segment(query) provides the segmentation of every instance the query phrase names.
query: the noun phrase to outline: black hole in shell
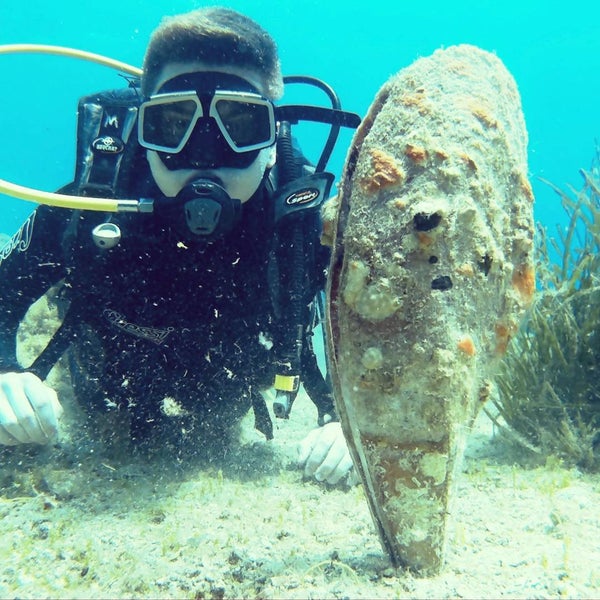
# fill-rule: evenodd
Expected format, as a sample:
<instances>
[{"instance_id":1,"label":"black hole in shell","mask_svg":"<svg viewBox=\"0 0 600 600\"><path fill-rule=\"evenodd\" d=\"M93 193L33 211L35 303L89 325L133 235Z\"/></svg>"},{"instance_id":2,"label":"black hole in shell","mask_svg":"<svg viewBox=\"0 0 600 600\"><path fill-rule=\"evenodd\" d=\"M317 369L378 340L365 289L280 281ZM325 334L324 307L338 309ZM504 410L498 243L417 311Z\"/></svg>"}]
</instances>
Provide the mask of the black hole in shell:
<instances>
[{"instance_id":1,"label":"black hole in shell","mask_svg":"<svg viewBox=\"0 0 600 600\"><path fill-rule=\"evenodd\" d=\"M432 255L432 256L429 257L428 262L431 264L436 264L438 261L439 260L437 256Z\"/></svg>"},{"instance_id":2,"label":"black hole in shell","mask_svg":"<svg viewBox=\"0 0 600 600\"><path fill-rule=\"evenodd\" d=\"M451 278L448 276L438 276L432 280L431 287L433 290L437 290L444 291L451 289L453 285Z\"/></svg>"},{"instance_id":3,"label":"black hole in shell","mask_svg":"<svg viewBox=\"0 0 600 600\"><path fill-rule=\"evenodd\" d=\"M441 221L442 217L439 213L428 214L424 213L417 213L413 218L414 227L418 231L429 231L437 227Z\"/></svg>"},{"instance_id":4,"label":"black hole in shell","mask_svg":"<svg viewBox=\"0 0 600 600\"><path fill-rule=\"evenodd\" d=\"M482 259L482 260L478 262L478 266L483 273L487 276L491 268L492 264L492 259L487 253Z\"/></svg>"}]
</instances>

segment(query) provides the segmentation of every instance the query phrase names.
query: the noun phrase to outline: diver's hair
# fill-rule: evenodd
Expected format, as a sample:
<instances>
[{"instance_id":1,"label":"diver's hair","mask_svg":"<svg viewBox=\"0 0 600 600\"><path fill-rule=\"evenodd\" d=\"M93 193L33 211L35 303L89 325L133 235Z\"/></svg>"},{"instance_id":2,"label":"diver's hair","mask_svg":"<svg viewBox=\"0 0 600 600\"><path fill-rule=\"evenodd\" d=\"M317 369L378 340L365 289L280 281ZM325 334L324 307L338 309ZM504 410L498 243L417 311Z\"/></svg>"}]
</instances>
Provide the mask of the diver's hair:
<instances>
[{"instance_id":1,"label":"diver's hair","mask_svg":"<svg viewBox=\"0 0 600 600\"><path fill-rule=\"evenodd\" d=\"M255 71L261 77L265 92L270 99L275 100L281 97L283 90L283 82L276 44L268 32L251 19L233 10L219 7L206 7L176 16L164 18L152 34L144 59L141 91L146 96L153 92L161 70L167 63L197 61L204 61L219 66L234 66Z\"/></svg>"}]
</instances>

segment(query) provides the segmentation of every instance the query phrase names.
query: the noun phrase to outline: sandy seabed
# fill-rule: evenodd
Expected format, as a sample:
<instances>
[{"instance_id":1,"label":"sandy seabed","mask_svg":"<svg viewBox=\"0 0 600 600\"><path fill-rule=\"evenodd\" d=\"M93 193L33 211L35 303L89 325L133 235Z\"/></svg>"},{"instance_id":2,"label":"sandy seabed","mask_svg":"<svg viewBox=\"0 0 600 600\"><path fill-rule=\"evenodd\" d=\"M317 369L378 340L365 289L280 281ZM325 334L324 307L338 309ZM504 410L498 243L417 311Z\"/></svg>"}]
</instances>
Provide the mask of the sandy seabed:
<instances>
[{"instance_id":1,"label":"sandy seabed","mask_svg":"<svg viewBox=\"0 0 600 600\"><path fill-rule=\"evenodd\" d=\"M423 578L392 568L380 547L361 487L335 488L304 480L295 466L296 445L315 418L309 400L299 399L289 422L278 423L275 440L263 443L247 421L241 443L226 456L212 461L190 460L178 463L168 456L157 456L151 461L127 457L104 456L98 445L82 449L66 443L43 449L4 449L0 474L0 597L31 598L407 598L472 598L495 597L519 598L600 597L600 477L554 466L519 466L509 445L491 433L491 425L482 419L470 440L461 480L447 565L439 577Z\"/></svg>"},{"instance_id":2,"label":"sandy seabed","mask_svg":"<svg viewBox=\"0 0 600 600\"><path fill-rule=\"evenodd\" d=\"M59 364L50 377L66 408L59 442L47 448L7 448L0 450L0 598L485 598L600 598L600 474L583 474L552 460L540 465L513 447L482 414L471 434L461 475L446 566L440 576L424 578L391 566L380 546L361 487L332 487L304 480L296 465L296 446L315 422L315 410L305 396L298 397L290 421L277 421L274 441L267 442L253 430L251 417L243 423L240 440L224 457L175 459L166 450L149 460L118 450L119 446L85 439L78 427L83 417L72 401L67 378ZM30 335L43 324L34 321Z\"/></svg>"}]
</instances>

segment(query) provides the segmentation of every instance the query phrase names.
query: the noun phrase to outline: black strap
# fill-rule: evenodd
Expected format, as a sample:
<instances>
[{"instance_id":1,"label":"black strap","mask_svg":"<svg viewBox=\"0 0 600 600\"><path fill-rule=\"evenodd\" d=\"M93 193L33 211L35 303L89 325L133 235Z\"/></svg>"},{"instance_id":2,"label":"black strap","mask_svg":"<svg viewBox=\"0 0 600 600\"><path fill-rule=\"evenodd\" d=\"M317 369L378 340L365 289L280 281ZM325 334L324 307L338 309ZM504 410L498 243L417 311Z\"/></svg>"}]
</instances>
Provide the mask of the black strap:
<instances>
[{"instance_id":1,"label":"black strap","mask_svg":"<svg viewBox=\"0 0 600 600\"><path fill-rule=\"evenodd\" d=\"M51 369L67 349L74 338L77 330L78 314L74 307L70 306L61 324L47 345L33 363L27 370L33 373L43 380L46 379Z\"/></svg>"},{"instance_id":2,"label":"black strap","mask_svg":"<svg viewBox=\"0 0 600 600\"><path fill-rule=\"evenodd\" d=\"M262 395L253 386L251 393L252 406L253 408L255 419L255 428L265 436L269 440L273 439L273 424L265 401Z\"/></svg>"},{"instance_id":3,"label":"black strap","mask_svg":"<svg viewBox=\"0 0 600 600\"><path fill-rule=\"evenodd\" d=\"M307 338L303 346L302 366L303 378L303 384L306 391L310 398L317 408L318 414L318 424L321 426L330 421L334 421L338 420L333 396L331 383L328 376L324 376L318 364L312 339L314 334L314 330L321 320L324 313L322 303L324 296L323 292L318 292L313 303L313 313L311 330L306 333Z\"/></svg>"}]
</instances>

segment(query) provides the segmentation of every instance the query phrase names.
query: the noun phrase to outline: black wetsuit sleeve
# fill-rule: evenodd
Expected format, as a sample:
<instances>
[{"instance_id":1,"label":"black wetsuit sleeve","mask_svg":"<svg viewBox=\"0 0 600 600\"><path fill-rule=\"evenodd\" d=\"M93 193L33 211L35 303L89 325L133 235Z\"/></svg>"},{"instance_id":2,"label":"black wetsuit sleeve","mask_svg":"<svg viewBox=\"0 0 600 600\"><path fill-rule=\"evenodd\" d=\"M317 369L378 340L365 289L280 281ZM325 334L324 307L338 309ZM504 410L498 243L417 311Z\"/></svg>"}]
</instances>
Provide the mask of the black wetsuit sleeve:
<instances>
[{"instance_id":1,"label":"black wetsuit sleeve","mask_svg":"<svg viewBox=\"0 0 600 600\"><path fill-rule=\"evenodd\" d=\"M57 209L40 205L0 251L0 372L23 370L16 358L16 336L19 325L30 306L65 275L65 262L62 244L64 236L73 214L71 210Z\"/></svg>"}]
</instances>

